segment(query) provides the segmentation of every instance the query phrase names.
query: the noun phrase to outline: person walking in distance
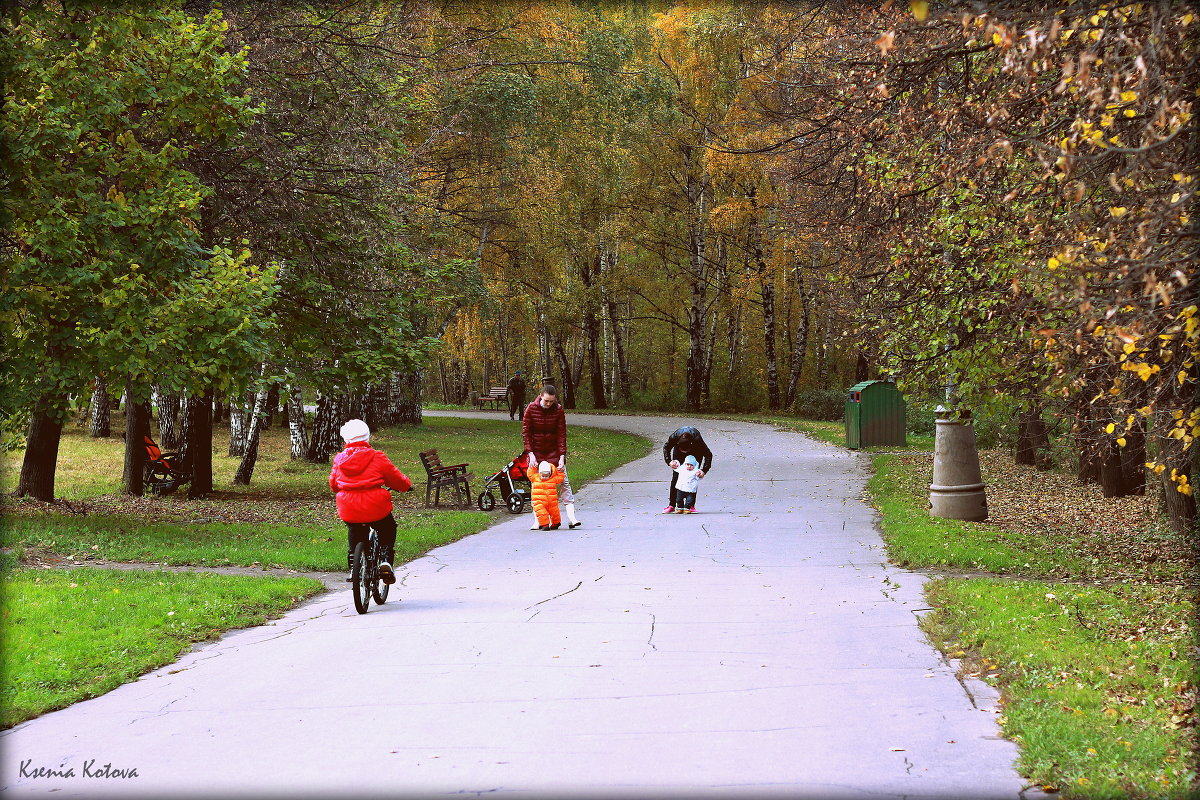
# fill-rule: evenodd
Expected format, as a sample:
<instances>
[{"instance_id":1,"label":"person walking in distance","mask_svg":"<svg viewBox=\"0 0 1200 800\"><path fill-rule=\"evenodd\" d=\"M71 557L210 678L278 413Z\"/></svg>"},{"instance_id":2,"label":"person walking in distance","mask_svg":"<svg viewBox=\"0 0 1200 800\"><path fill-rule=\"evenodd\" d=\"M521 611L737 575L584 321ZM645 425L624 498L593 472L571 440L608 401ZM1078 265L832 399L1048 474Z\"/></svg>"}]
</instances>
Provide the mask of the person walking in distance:
<instances>
[{"instance_id":1,"label":"person walking in distance","mask_svg":"<svg viewBox=\"0 0 1200 800\"><path fill-rule=\"evenodd\" d=\"M565 463L567 445L565 411L558 400L554 385L546 384L536 398L526 407L522 416L522 433L525 452L528 458L527 468L530 473L537 471L540 463L546 461L556 466L563 479L560 486L561 500L568 517L569 528L573 529L581 525L576 516L574 506L574 497Z\"/></svg>"},{"instance_id":2,"label":"person walking in distance","mask_svg":"<svg viewBox=\"0 0 1200 800\"><path fill-rule=\"evenodd\" d=\"M680 476L675 471L687 456L695 456L700 467L695 473L698 479L703 478L710 468L713 460L712 452L704 441L698 429L692 426L685 426L678 429L669 436L663 447L664 460L673 471L669 489L668 502L662 513L675 513L677 482Z\"/></svg>"},{"instance_id":3,"label":"person walking in distance","mask_svg":"<svg viewBox=\"0 0 1200 800\"><path fill-rule=\"evenodd\" d=\"M526 383L522 375L521 370L517 370L507 385L510 420L514 419L514 415L517 419L523 420L525 404L526 388Z\"/></svg>"}]
</instances>

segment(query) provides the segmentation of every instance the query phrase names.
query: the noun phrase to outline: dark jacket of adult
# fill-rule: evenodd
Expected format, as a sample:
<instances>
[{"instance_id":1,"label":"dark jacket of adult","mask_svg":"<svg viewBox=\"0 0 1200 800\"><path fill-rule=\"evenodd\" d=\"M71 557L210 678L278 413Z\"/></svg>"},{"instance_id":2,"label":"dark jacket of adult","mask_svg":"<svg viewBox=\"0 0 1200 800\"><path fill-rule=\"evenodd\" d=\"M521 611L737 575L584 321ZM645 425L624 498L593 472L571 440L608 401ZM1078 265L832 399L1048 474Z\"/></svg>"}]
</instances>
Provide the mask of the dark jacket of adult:
<instances>
[{"instance_id":1,"label":"dark jacket of adult","mask_svg":"<svg viewBox=\"0 0 1200 800\"><path fill-rule=\"evenodd\" d=\"M673 460L682 461L689 455L695 456L699 462L699 469L707 473L711 467L713 456L711 451L696 428L691 426L684 426L675 431L667 440L663 448L664 461L668 464Z\"/></svg>"},{"instance_id":2,"label":"dark jacket of adult","mask_svg":"<svg viewBox=\"0 0 1200 800\"><path fill-rule=\"evenodd\" d=\"M540 397L529 403L524 412L522 422L522 430L524 446L527 453L533 453L538 462L547 461L556 466L560 457L566 455L566 432L565 411L562 405L556 400L549 409L541 406Z\"/></svg>"},{"instance_id":3,"label":"dark jacket of adult","mask_svg":"<svg viewBox=\"0 0 1200 800\"><path fill-rule=\"evenodd\" d=\"M520 402L524 402L526 391L526 381L519 375L514 375L509 381L507 385L510 400Z\"/></svg>"}]
</instances>

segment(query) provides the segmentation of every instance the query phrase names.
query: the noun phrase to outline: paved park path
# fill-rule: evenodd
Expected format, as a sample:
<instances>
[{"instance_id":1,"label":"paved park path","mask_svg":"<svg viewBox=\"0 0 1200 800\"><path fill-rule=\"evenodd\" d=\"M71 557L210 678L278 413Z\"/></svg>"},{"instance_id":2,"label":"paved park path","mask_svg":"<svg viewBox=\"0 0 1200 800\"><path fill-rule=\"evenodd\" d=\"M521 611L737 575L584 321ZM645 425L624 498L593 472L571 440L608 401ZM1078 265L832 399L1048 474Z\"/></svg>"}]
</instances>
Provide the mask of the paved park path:
<instances>
[{"instance_id":1,"label":"paved park path","mask_svg":"<svg viewBox=\"0 0 1200 800\"><path fill-rule=\"evenodd\" d=\"M353 611L349 590L324 594L266 626L234 632L103 696L33 720L0 735L5 796L423 797L452 794L539 797L1019 798L1023 783L1012 767L1016 747L998 735L994 692L981 684L963 684L919 631L923 576L889 566L869 508L860 498L867 472L863 457L759 424L696 419L716 458L712 472L701 484L696 515L661 515L669 476L658 449L577 493L581 529L530 532L530 515L501 516L492 527L403 566L391 601L361 617ZM568 414L569 424L629 429L659 442L686 419ZM74 770L73 777L21 778L24 769ZM113 771L132 769L137 777L113 777Z\"/></svg>"}]
</instances>

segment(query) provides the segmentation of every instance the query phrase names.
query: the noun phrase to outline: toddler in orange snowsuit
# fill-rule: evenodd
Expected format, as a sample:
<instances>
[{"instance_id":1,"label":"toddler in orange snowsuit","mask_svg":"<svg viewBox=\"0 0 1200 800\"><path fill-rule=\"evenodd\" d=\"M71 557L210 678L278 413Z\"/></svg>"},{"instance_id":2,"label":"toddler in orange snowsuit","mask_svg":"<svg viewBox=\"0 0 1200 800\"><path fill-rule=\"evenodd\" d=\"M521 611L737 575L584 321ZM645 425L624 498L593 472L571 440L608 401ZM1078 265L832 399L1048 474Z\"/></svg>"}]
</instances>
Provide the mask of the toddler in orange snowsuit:
<instances>
[{"instance_id":1,"label":"toddler in orange snowsuit","mask_svg":"<svg viewBox=\"0 0 1200 800\"><path fill-rule=\"evenodd\" d=\"M561 520L558 498L558 486L563 480L563 473L557 470L554 465L547 461L541 461L537 472L530 475L533 507L539 526L539 530L551 530L560 528Z\"/></svg>"}]
</instances>

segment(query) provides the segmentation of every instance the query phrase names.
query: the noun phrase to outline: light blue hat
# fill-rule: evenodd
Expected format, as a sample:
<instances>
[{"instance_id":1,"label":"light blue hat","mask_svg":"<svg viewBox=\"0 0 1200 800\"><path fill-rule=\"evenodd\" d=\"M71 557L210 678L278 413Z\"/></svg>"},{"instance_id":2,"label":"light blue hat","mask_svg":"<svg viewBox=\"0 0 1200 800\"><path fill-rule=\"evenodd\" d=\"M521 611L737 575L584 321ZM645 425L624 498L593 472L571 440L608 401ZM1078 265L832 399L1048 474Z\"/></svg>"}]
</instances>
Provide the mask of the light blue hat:
<instances>
[{"instance_id":1,"label":"light blue hat","mask_svg":"<svg viewBox=\"0 0 1200 800\"><path fill-rule=\"evenodd\" d=\"M698 468L698 462L694 455L689 455L684 459L684 463Z\"/></svg>"}]
</instances>

